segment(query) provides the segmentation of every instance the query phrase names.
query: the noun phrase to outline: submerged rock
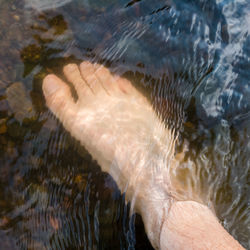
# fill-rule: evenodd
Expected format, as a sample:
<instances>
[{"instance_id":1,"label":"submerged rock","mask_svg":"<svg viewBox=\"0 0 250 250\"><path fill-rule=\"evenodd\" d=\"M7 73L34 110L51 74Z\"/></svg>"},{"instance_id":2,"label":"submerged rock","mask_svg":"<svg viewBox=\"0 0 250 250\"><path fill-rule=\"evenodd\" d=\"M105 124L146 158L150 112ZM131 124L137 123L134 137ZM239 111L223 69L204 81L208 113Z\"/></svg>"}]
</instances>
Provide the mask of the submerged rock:
<instances>
[{"instance_id":1,"label":"submerged rock","mask_svg":"<svg viewBox=\"0 0 250 250\"><path fill-rule=\"evenodd\" d=\"M6 123L7 119L5 118L1 119L0 120L0 134L3 134L7 132L7 128Z\"/></svg>"},{"instance_id":2,"label":"submerged rock","mask_svg":"<svg viewBox=\"0 0 250 250\"><path fill-rule=\"evenodd\" d=\"M22 122L26 119L32 120L36 118L36 114L30 99L28 97L23 84L20 82L15 82L6 90L6 94L8 103L11 109L14 114L15 119L20 122Z\"/></svg>"},{"instance_id":3,"label":"submerged rock","mask_svg":"<svg viewBox=\"0 0 250 250\"><path fill-rule=\"evenodd\" d=\"M46 10L60 7L66 4L71 2L73 0L25 0L25 8L32 8L37 10L38 11L42 11Z\"/></svg>"}]
</instances>

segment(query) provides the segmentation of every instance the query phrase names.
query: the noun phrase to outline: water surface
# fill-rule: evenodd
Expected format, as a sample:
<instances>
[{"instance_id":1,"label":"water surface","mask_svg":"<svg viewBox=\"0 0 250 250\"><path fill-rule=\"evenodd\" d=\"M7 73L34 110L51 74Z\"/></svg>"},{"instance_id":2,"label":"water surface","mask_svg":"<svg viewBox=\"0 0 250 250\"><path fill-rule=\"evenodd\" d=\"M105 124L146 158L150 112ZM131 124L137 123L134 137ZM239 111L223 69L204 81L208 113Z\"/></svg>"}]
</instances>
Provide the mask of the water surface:
<instances>
[{"instance_id":1,"label":"water surface","mask_svg":"<svg viewBox=\"0 0 250 250\"><path fill-rule=\"evenodd\" d=\"M250 3L246 0L189 0L139 1L120 0L78 1L0 0L0 222L0 249L151 249L139 215L129 218L129 208L115 183L109 175L100 171L99 167L82 147L69 135L46 107L41 88L42 80L47 73L55 73L62 77L62 67L67 63L78 63L84 60L102 63L109 67L112 71L130 79L136 87L146 94L168 127L177 131L179 136L177 152L185 151L185 156L177 174L184 188L190 188L199 194L205 203L212 206L224 227L246 248L250 249L250 190L249 185L250 151Z\"/></svg>"}]
</instances>

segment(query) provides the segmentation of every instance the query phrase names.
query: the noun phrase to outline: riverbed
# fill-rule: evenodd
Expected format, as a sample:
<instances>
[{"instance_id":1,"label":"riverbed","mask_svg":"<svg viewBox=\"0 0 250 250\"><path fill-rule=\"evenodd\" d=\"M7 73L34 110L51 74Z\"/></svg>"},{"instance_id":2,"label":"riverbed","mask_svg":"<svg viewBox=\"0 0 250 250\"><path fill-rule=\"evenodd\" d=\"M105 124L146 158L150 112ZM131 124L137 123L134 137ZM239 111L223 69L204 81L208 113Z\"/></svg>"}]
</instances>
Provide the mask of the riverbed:
<instances>
[{"instance_id":1,"label":"riverbed","mask_svg":"<svg viewBox=\"0 0 250 250\"><path fill-rule=\"evenodd\" d=\"M177 175L184 188L191 188L203 201L213 209L224 227L246 248L250 249L250 57L250 4L248 0L119 0L63 0L0 0L0 249L152 249L144 230L143 224L139 215L130 216L130 207L111 176L102 172L97 164L83 147L67 133L60 123L46 107L41 87L43 78L51 72L63 77L62 68L68 63L79 63L84 60L104 64L114 73L127 78L146 95L168 128L174 130L178 136L176 152L184 155Z\"/></svg>"}]
</instances>

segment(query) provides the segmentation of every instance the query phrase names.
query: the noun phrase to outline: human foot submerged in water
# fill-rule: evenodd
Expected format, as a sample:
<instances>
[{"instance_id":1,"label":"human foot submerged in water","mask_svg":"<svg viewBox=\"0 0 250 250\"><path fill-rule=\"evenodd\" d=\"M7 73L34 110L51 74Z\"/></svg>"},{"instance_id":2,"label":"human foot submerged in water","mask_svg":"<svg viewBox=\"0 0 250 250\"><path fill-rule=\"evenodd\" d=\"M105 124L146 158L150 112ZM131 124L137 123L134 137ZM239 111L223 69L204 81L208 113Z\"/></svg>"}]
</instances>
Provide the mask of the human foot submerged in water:
<instances>
[{"instance_id":1,"label":"human foot submerged in water","mask_svg":"<svg viewBox=\"0 0 250 250\"><path fill-rule=\"evenodd\" d=\"M103 170L109 173L117 183L122 192L126 192L127 200L131 200L134 207L142 216L149 239L155 248L187 249L188 246L201 249L221 249L231 243L232 249L240 248L239 244L224 230L210 210L205 206L195 202L176 202L170 195L174 189L171 184L169 169L176 164L174 157L174 149L175 137L163 124L146 98L135 89L128 80L111 74L104 66L84 62L79 66L72 64L65 66L64 73L68 81L72 83L77 93L77 101L73 98L69 86L55 75L49 75L44 79L43 90L47 105L62 123L67 130L84 146L99 164ZM199 237L210 227L207 236L209 241L204 246L204 238ZM191 230L195 223L195 230ZM172 198L175 202L171 203Z\"/></svg>"},{"instance_id":2,"label":"human foot submerged in water","mask_svg":"<svg viewBox=\"0 0 250 250\"><path fill-rule=\"evenodd\" d=\"M167 164L173 158L174 138L171 132L165 128L163 124L156 115L146 98L134 88L128 80L117 76L113 76L106 68L100 65L87 62L83 62L79 67L75 64L70 64L64 67L64 73L68 81L72 83L79 98L75 101L72 96L69 86L55 75L48 75L44 80L43 88L46 99L47 105L62 123L69 132L88 150L95 160L97 160L103 171L110 173L117 183L122 192L126 191L129 201L137 191L137 196L142 195L141 191L145 192L145 187L150 185L149 180L154 181L153 178L157 178L157 182L162 181L166 192L168 181ZM156 153L158 160L151 156ZM144 188L137 188L141 184Z\"/></svg>"}]
</instances>

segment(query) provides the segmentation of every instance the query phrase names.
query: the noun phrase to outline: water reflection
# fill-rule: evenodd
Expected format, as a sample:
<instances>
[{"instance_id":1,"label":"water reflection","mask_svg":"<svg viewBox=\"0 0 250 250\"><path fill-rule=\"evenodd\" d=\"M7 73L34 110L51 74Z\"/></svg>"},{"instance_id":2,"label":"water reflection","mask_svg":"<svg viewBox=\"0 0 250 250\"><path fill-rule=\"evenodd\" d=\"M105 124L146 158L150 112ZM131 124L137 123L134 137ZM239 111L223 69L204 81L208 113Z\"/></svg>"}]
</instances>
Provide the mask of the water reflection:
<instances>
[{"instance_id":1,"label":"water reflection","mask_svg":"<svg viewBox=\"0 0 250 250\"><path fill-rule=\"evenodd\" d=\"M54 8L58 8L71 2L73 0L52 0L54 1L48 0L43 1L37 0L26 0L24 1L25 5L25 9L31 8L32 9L36 9L34 10L41 11L48 10Z\"/></svg>"},{"instance_id":2,"label":"water reflection","mask_svg":"<svg viewBox=\"0 0 250 250\"><path fill-rule=\"evenodd\" d=\"M70 62L79 62L86 59L103 63L109 66L111 70L127 77L150 98L156 110L164 118L166 125L179 131L178 152L185 151L185 155L176 177L183 180L183 188L193 188L205 202L212 204L223 225L247 248L249 247L249 200L249 154L250 118L249 107L250 103L249 66L250 59L249 18L250 7L248 1L113 1L59 1L66 4L55 9L57 1L49 8L46 2L28 0L22 1L12 1L2 0L0 8L0 162L0 249L43 249L52 248L113 249L122 248L150 249L139 216L129 219L129 209L111 177L101 171L85 151L64 130L45 106L41 89L42 80L45 75L52 72L61 75L62 66Z\"/></svg>"}]
</instances>

